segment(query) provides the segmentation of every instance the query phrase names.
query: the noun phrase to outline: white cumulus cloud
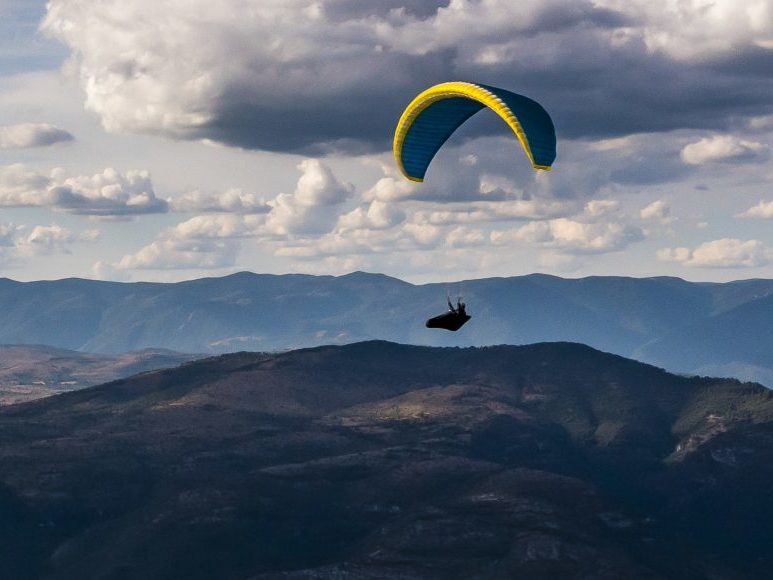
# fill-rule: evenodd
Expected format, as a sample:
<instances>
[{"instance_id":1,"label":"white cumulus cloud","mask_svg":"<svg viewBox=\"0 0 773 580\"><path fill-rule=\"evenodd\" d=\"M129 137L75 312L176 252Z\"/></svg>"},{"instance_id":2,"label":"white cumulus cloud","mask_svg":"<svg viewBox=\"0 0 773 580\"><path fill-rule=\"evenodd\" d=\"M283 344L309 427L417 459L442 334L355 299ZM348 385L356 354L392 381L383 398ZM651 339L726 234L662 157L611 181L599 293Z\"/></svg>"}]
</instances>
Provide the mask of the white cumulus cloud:
<instances>
[{"instance_id":1,"label":"white cumulus cloud","mask_svg":"<svg viewBox=\"0 0 773 580\"><path fill-rule=\"evenodd\" d=\"M733 0L688 0L684 1L664 0L657 1L645 0L596 0L597 5L620 11L630 18L635 25L619 32L618 40L641 39L651 52L662 51L677 59L704 59L714 54L730 52L739 46L750 44L757 47L769 49L773 47L773 5L767 0L752 0L739 4Z\"/></svg>"},{"instance_id":2,"label":"white cumulus cloud","mask_svg":"<svg viewBox=\"0 0 773 580\"><path fill-rule=\"evenodd\" d=\"M639 214L641 219L657 221L661 223L669 223L672 221L670 204L663 200L655 200L640 210Z\"/></svg>"},{"instance_id":3,"label":"white cumulus cloud","mask_svg":"<svg viewBox=\"0 0 773 580\"><path fill-rule=\"evenodd\" d=\"M10 223L0 223L0 263L7 265L16 265L21 264L23 260L34 256L72 253L71 247L76 243L85 242L95 242L100 238L101 232L96 229L91 229L80 232L75 232L57 224L28 226Z\"/></svg>"},{"instance_id":4,"label":"white cumulus cloud","mask_svg":"<svg viewBox=\"0 0 773 580\"><path fill-rule=\"evenodd\" d=\"M715 162L763 162L769 158L770 148L762 143L746 140L730 135L717 135L711 137L707 137L685 146L681 152L681 157L684 162L691 165L700 165Z\"/></svg>"},{"instance_id":5,"label":"white cumulus cloud","mask_svg":"<svg viewBox=\"0 0 773 580\"><path fill-rule=\"evenodd\" d=\"M21 123L22 124L0 126L0 149L18 149L49 146L58 143L71 141L75 138L68 132L52 125L47 124Z\"/></svg>"},{"instance_id":6,"label":"white cumulus cloud","mask_svg":"<svg viewBox=\"0 0 773 580\"><path fill-rule=\"evenodd\" d=\"M266 213L271 209L263 198L251 193L247 193L237 188L217 193L206 193L199 191L192 191L168 200L172 211L190 213L202 213L206 212L217 213L235 213L239 214Z\"/></svg>"},{"instance_id":7,"label":"white cumulus cloud","mask_svg":"<svg viewBox=\"0 0 773 580\"><path fill-rule=\"evenodd\" d=\"M590 200L585 204L584 213L588 218L595 219L605 217L620 210L620 202L616 200Z\"/></svg>"},{"instance_id":8,"label":"white cumulus cloud","mask_svg":"<svg viewBox=\"0 0 773 580\"><path fill-rule=\"evenodd\" d=\"M349 212L340 216L336 228L338 230L373 229L384 229L392 227L404 221L407 215L394 204L381 201L375 199L366 206L360 206Z\"/></svg>"},{"instance_id":9,"label":"white cumulus cloud","mask_svg":"<svg viewBox=\"0 0 773 580\"><path fill-rule=\"evenodd\" d=\"M308 256L312 247L319 248L327 244L329 253L334 253L333 246L341 243L330 238L320 240L320 236L333 230L343 210L343 204L351 198L354 187L338 180L328 166L316 159L304 159L298 166L300 175L293 193L281 193L266 202L267 211L259 213L243 211L245 198L239 194L235 212L218 211L216 205L210 213L195 216L164 231L152 242L114 264L100 264L99 270L102 274L112 268L119 271L138 269L216 269L233 266L243 238L251 238L274 244L278 255ZM400 212L380 202L374 202L368 210L361 214L356 211L340 219L352 226L378 228L383 227L400 217ZM195 198L186 199L190 207L212 207L213 197ZM258 206L257 198L248 203Z\"/></svg>"},{"instance_id":10,"label":"white cumulus cloud","mask_svg":"<svg viewBox=\"0 0 773 580\"><path fill-rule=\"evenodd\" d=\"M762 242L758 240L743 240L732 238L723 238L703 243L693 249L684 247L664 248L657 252L657 258L662 261L681 263L686 266L712 268L752 268L766 265L769 261L769 253Z\"/></svg>"},{"instance_id":11,"label":"white cumulus cloud","mask_svg":"<svg viewBox=\"0 0 773 580\"><path fill-rule=\"evenodd\" d=\"M392 202L411 198L417 190L416 184L401 177L399 178L388 176L380 179L369 189L363 193L363 199L368 200L379 200L385 202Z\"/></svg>"},{"instance_id":12,"label":"white cumulus cloud","mask_svg":"<svg viewBox=\"0 0 773 580\"><path fill-rule=\"evenodd\" d=\"M46 176L19 164L0 166L0 206L11 207L45 207L73 214L100 217L120 217L154 213L165 213L168 209L168 203L156 196L149 173L145 171L130 171L123 173L111 168L90 176L68 176L65 170L58 168Z\"/></svg>"},{"instance_id":13,"label":"white cumulus cloud","mask_svg":"<svg viewBox=\"0 0 773 580\"><path fill-rule=\"evenodd\" d=\"M204 215L191 218L161 233L156 240L132 254L125 255L116 265L100 264L100 271L105 272L112 268L119 270L144 269L214 269L228 267L234 265L239 246L238 238L250 237L255 235L263 221L261 216L215 215Z\"/></svg>"},{"instance_id":14,"label":"white cumulus cloud","mask_svg":"<svg viewBox=\"0 0 773 580\"><path fill-rule=\"evenodd\" d=\"M761 200L757 205L753 206L742 212L736 215L736 217L745 218L753 218L768 219L773 218L773 201L767 201Z\"/></svg>"},{"instance_id":15,"label":"white cumulus cloud","mask_svg":"<svg viewBox=\"0 0 773 580\"><path fill-rule=\"evenodd\" d=\"M22 253L41 254L70 253L69 246L78 241L91 242L97 241L100 236L100 231L95 229L87 230L77 233L56 224L52 224L47 226L37 225L17 242L17 247Z\"/></svg>"},{"instance_id":16,"label":"white cumulus cloud","mask_svg":"<svg viewBox=\"0 0 773 580\"><path fill-rule=\"evenodd\" d=\"M305 159L298 165L301 175L293 193L281 193L267 203L271 208L266 217L265 230L273 235L282 236L297 234L310 235L328 232L334 227L341 211L341 205L353 195L353 188L350 184L339 181L332 172L329 167L317 159Z\"/></svg>"},{"instance_id":17,"label":"white cumulus cloud","mask_svg":"<svg viewBox=\"0 0 773 580\"><path fill-rule=\"evenodd\" d=\"M637 241L644 239L644 234L640 228L622 223L587 223L565 218L559 218L551 220L536 221L512 230L496 231L491 232L491 241L497 245L506 245L516 242L527 242L541 247L558 250L568 254L597 254L618 251Z\"/></svg>"}]
</instances>

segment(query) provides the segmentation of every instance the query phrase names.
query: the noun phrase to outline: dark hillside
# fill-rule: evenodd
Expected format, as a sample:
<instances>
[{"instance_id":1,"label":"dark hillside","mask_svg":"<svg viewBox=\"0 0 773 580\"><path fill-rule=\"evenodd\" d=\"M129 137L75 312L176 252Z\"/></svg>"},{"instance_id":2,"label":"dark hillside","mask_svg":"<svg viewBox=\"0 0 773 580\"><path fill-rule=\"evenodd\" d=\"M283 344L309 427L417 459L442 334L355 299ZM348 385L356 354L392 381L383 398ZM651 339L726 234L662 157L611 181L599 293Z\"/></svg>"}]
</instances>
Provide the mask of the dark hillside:
<instances>
[{"instance_id":1,"label":"dark hillside","mask_svg":"<svg viewBox=\"0 0 773 580\"><path fill-rule=\"evenodd\" d=\"M507 578L766 578L772 562L765 538L773 537L773 503L767 487L773 476L773 395L761 386L734 381L677 377L650 366L571 343L444 349L368 342L266 355L243 353L225 355L0 410L0 514L0 564L13 578Z\"/></svg>"}]
</instances>

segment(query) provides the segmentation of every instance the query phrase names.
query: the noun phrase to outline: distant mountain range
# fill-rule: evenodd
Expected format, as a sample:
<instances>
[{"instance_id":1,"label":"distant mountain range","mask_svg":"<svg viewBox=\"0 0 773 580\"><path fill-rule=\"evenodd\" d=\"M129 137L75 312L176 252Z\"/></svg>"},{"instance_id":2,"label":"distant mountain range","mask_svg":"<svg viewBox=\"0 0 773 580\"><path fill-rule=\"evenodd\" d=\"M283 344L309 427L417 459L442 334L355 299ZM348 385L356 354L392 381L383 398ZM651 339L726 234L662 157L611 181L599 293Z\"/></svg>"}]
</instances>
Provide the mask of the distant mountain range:
<instances>
[{"instance_id":1,"label":"distant mountain range","mask_svg":"<svg viewBox=\"0 0 773 580\"><path fill-rule=\"evenodd\" d=\"M247 273L175 283L119 283L72 279L23 283L0 278L0 344L39 344L97 353L118 353L146 348L165 348L183 352L223 353L244 350L268 351L374 339L433 346L511 344L561 340L585 343L599 349L659 365L676 372L732 376L755 380L773 386L773 280L750 280L726 283L693 283L675 278L650 278L596 277L569 279L543 275L482 279L455 283L415 285L383 275L358 272L343 276L263 275ZM473 320L456 334L423 328L425 319L444 310L447 290L453 295L463 293Z\"/></svg>"},{"instance_id":2,"label":"distant mountain range","mask_svg":"<svg viewBox=\"0 0 773 580\"><path fill-rule=\"evenodd\" d=\"M733 380L687 378L578 344L558 343L480 348L432 348L370 342L273 354L241 353L221 356L0 410L0 568L4 579L316 579L620 579L769 579L773 560L770 543L773 532L773 391Z\"/></svg>"},{"instance_id":3,"label":"distant mountain range","mask_svg":"<svg viewBox=\"0 0 773 580\"><path fill-rule=\"evenodd\" d=\"M176 366L195 359L196 355L184 354L162 349L148 349L130 352L119 355L92 354L39 345L0 346L0 405L18 403L99 384L147 371Z\"/></svg>"}]
</instances>

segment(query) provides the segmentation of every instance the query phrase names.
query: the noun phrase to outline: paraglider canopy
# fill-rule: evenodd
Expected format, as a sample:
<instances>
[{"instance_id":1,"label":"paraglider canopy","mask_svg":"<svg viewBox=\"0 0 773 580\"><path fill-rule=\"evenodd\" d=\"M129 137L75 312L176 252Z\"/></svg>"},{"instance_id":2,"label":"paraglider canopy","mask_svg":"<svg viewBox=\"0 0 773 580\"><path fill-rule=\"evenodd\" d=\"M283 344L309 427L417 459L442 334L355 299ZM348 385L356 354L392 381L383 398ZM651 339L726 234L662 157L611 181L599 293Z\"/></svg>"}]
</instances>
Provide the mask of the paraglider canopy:
<instances>
[{"instance_id":1,"label":"paraglider canopy","mask_svg":"<svg viewBox=\"0 0 773 580\"><path fill-rule=\"evenodd\" d=\"M556 139L554 126L549 115L540 104L527 97L500 88L466 82L447 82L430 87L415 97L406 108L398 121L393 140L393 153L401 171L409 180L422 182L427 169L435 154L456 129L474 114L486 107L498 114L510 128L517 138L532 165L536 169L549 170L556 156Z\"/></svg>"},{"instance_id":2,"label":"paraglider canopy","mask_svg":"<svg viewBox=\"0 0 773 580\"><path fill-rule=\"evenodd\" d=\"M466 304L459 299L455 308L452 304L449 298L448 300L449 309L446 313L433 317L426 321L425 326L428 328L438 328L452 331L456 331L472 318L466 312Z\"/></svg>"}]
</instances>

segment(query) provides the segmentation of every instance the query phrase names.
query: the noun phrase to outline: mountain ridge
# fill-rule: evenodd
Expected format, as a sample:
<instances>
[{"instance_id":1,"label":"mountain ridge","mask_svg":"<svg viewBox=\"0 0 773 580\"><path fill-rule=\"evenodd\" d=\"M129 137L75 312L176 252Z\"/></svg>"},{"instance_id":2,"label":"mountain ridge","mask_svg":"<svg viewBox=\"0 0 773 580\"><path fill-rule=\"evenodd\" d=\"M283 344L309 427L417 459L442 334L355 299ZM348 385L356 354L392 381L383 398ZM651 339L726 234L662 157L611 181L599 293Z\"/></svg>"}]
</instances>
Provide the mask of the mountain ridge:
<instances>
[{"instance_id":1,"label":"mountain ridge","mask_svg":"<svg viewBox=\"0 0 773 580\"><path fill-rule=\"evenodd\" d=\"M115 353L155 346L183 352L221 353L248 349L266 351L377 339L436 346L459 344L473 346L501 343L518 344L558 340L579 342L681 372L699 372L712 360L721 360L723 367L740 369L739 377L773 384L773 361L751 357L749 349L734 346L733 340L699 340L720 333L723 323L740 342L759 342L759 333L751 332L752 326L773 327L773 308L766 307L773 292L773 281L756 279L724 283L690 282L671 277L636 278L594 276L572 280L543 274L416 285L381 274L355 272L342 276L283 275L242 272L231 275L170 283L92 281L83 279L31 282L5 281L0 287L0 343L44 344L88 352ZM473 320L462 332L451 334L424 329L423 321L443 310L447 291L463 291ZM773 337L765 335L760 348L773 347Z\"/></svg>"}]
</instances>

